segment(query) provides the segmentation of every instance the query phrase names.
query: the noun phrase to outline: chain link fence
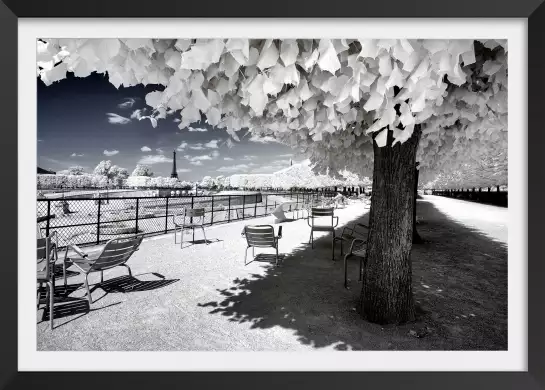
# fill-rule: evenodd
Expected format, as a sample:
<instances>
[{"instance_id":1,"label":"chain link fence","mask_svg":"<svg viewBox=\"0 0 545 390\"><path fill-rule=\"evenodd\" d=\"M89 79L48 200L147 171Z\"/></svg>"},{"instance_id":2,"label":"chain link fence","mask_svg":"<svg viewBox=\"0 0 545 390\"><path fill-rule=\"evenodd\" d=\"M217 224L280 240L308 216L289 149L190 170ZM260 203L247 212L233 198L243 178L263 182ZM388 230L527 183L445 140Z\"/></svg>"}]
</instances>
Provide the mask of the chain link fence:
<instances>
[{"instance_id":1,"label":"chain link fence","mask_svg":"<svg viewBox=\"0 0 545 390\"><path fill-rule=\"evenodd\" d=\"M287 192L283 193L258 193L235 195L152 197L124 197L61 199L37 199L38 230L45 236L57 231L60 248L72 244L83 246L103 243L111 239L139 233L147 235L164 234L174 230L174 217L182 215L184 209L205 208L204 226L209 226L215 224L260 217L269 215L286 199L294 203L288 207L300 209L305 205L321 202L325 198L331 198L336 194L332 192Z\"/></svg>"}]
</instances>

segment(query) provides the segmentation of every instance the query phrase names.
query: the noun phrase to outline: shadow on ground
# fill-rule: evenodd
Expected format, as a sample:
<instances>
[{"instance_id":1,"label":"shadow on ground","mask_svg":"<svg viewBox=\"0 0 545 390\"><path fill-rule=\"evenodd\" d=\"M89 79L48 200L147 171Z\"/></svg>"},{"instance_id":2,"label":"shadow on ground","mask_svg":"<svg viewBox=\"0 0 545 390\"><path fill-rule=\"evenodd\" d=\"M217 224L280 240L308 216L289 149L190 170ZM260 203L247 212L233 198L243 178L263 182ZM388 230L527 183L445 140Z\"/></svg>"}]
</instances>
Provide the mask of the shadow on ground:
<instances>
[{"instance_id":1,"label":"shadow on ground","mask_svg":"<svg viewBox=\"0 0 545 390\"><path fill-rule=\"evenodd\" d=\"M221 315L236 323L252 322L251 328L271 328L277 326L293 330L301 343L317 348L332 347L338 350L378 350L391 349L414 350L507 350L507 245L492 240L482 233L448 218L427 201L419 201L417 211L422 221L418 226L419 234L427 241L421 245L414 245L412 253L413 271L413 287L418 314L416 322L397 326L380 326L363 321L357 311L361 283L357 282L357 259L349 262L350 291L343 288L343 267L338 246L336 250L337 262L330 259L331 242L328 236L315 240L315 250L305 243L283 257L278 266L271 265L264 276L252 274L251 278L235 279L231 288L220 290L218 300L199 304L200 307L211 307L210 315ZM274 257L261 256L256 261L273 261ZM367 215L356 221L367 223Z\"/></svg>"},{"instance_id":2,"label":"shadow on ground","mask_svg":"<svg viewBox=\"0 0 545 390\"><path fill-rule=\"evenodd\" d=\"M122 303L118 302L100 307L90 307L87 297L85 295L85 289L83 283L69 284L65 286L61 283L60 285L56 285L54 291L54 298L55 302L53 313L56 328L73 321L93 311L101 310ZM125 293L147 291L162 288L178 281L180 279L166 279L163 275L153 272L154 273L135 275L140 277L150 275L159 280L141 280L135 277L126 275L106 280L89 286L93 299L94 304L110 293ZM50 315L49 306L46 302L46 288L44 286L38 290L40 308L43 309L41 319L38 323L49 321ZM92 293L98 289L102 289L104 293L100 296L96 293ZM68 317L73 317L67 321L60 323L56 321ZM70 295L76 292L85 296L82 297L74 297ZM60 272L60 278L62 278L62 265ZM71 274L78 274L75 271Z\"/></svg>"}]
</instances>

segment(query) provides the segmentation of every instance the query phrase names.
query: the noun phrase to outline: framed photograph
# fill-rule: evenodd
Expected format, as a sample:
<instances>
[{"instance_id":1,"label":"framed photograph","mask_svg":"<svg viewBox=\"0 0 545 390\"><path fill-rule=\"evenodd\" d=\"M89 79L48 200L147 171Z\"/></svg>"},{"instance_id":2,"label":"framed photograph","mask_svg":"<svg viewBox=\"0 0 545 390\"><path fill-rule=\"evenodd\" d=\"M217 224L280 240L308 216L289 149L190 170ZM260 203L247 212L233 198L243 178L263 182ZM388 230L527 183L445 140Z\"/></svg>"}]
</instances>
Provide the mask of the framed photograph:
<instances>
[{"instance_id":1,"label":"framed photograph","mask_svg":"<svg viewBox=\"0 0 545 390\"><path fill-rule=\"evenodd\" d=\"M543 190L537 170L542 166L535 149L528 165L529 147L545 146L545 137L537 128L541 110L543 25L545 12L539 1L523 1L511 6L486 1L457 3L443 8L432 2L367 4L348 1L325 5L295 3L257 6L249 3L185 4L160 0L151 4L114 1L70 4L3 0L0 9L5 55L1 65L5 162L7 183L18 183L2 192L5 220L6 252L2 275L4 354L0 385L8 389L48 383L60 388L110 386L239 386L247 379L274 384L309 383L314 386L355 385L420 388L545 388L541 302L543 269L537 247ZM37 267L30 260L36 231Z\"/></svg>"}]
</instances>

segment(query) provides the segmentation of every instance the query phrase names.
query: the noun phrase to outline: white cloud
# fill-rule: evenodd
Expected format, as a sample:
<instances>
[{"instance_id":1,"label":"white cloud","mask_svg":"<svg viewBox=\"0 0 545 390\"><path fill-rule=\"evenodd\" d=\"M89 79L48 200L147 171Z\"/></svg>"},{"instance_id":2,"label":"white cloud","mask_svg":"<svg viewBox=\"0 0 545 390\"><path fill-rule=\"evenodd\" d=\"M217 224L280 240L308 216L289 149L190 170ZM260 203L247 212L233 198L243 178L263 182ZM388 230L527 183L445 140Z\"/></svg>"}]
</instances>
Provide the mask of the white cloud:
<instances>
[{"instance_id":1,"label":"white cloud","mask_svg":"<svg viewBox=\"0 0 545 390\"><path fill-rule=\"evenodd\" d=\"M112 124L121 124L121 125L130 123L131 121L130 119L119 115L114 113L106 113L106 114L108 117L108 122Z\"/></svg>"},{"instance_id":2,"label":"white cloud","mask_svg":"<svg viewBox=\"0 0 545 390\"><path fill-rule=\"evenodd\" d=\"M173 121L174 122L176 123L181 122L181 119L179 118L174 118Z\"/></svg>"},{"instance_id":3,"label":"white cloud","mask_svg":"<svg viewBox=\"0 0 545 390\"><path fill-rule=\"evenodd\" d=\"M83 154L81 154L73 153L72 152L71 157L81 157L85 155Z\"/></svg>"},{"instance_id":4,"label":"white cloud","mask_svg":"<svg viewBox=\"0 0 545 390\"><path fill-rule=\"evenodd\" d=\"M211 156L214 158L216 158L221 154L216 150L215 150L211 152Z\"/></svg>"},{"instance_id":5,"label":"white cloud","mask_svg":"<svg viewBox=\"0 0 545 390\"><path fill-rule=\"evenodd\" d=\"M112 156L117 154L120 152L117 150L111 150L113 151L104 150L103 154L107 156Z\"/></svg>"},{"instance_id":6,"label":"white cloud","mask_svg":"<svg viewBox=\"0 0 545 390\"><path fill-rule=\"evenodd\" d=\"M136 119L140 120L145 109L144 110L138 109L134 111L133 111L130 117L132 119Z\"/></svg>"},{"instance_id":7,"label":"white cloud","mask_svg":"<svg viewBox=\"0 0 545 390\"><path fill-rule=\"evenodd\" d=\"M225 167L221 167L216 171L223 172L233 172L244 171L249 169L249 166L245 164L240 164L238 165L231 166Z\"/></svg>"},{"instance_id":8,"label":"white cloud","mask_svg":"<svg viewBox=\"0 0 545 390\"><path fill-rule=\"evenodd\" d=\"M284 155L280 155L277 157L293 157L293 154L282 154Z\"/></svg>"},{"instance_id":9,"label":"white cloud","mask_svg":"<svg viewBox=\"0 0 545 390\"><path fill-rule=\"evenodd\" d=\"M187 148L188 145L187 142L183 141L185 142L183 142L179 145L177 149L178 151L182 151L186 149L184 148Z\"/></svg>"},{"instance_id":10,"label":"white cloud","mask_svg":"<svg viewBox=\"0 0 545 390\"><path fill-rule=\"evenodd\" d=\"M156 148L156 152L162 154L165 152L160 148Z\"/></svg>"},{"instance_id":11,"label":"white cloud","mask_svg":"<svg viewBox=\"0 0 545 390\"><path fill-rule=\"evenodd\" d=\"M273 137L269 136L264 136L260 137L256 135L252 135L248 140L250 141L248 142L263 143L281 143L281 142Z\"/></svg>"},{"instance_id":12,"label":"white cloud","mask_svg":"<svg viewBox=\"0 0 545 390\"><path fill-rule=\"evenodd\" d=\"M204 145L207 148L217 149L218 147L218 142L222 141L220 140L212 140L210 141Z\"/></svg>"},{"instance_id":13,"label":"white cloud","mask_svg":"<svg viewBox=\"0 0 545 390\"><path fill-rule=\"evenodd\" d=\"M198 160L196 161L190 161L190 164L198 166L204 165L202 163L202 161Z\"/></svg>"},{"instance_id":14,"label":"white cloud","mask_svg":"<svg viewBox=\"0 0 545 390\"><path fill-rule=\"evenodd\" d=\"M118 107L123 109L126 108L131 108L134 104L137 101L133 98L126 98L125 102L118 104Z\"/></svg>"},{"instance_id":15,"label":"white cloud","mask_svg":"<svg viewBox=\"0 0 545 390\"><path fill-rule=\"evenodd\" d=\"M202 155L200 156L195 156L191 157L190 161L208 160L212 160L213 158L211 156L207 155Z\"/></svg>"},{"instance_id":16,"label":"white cloud","mask_svg":"<svg viewBox=\"0 0 545 390\"><path fill-rule=\"evenodd\" d=\"M257 157L258 156L250 155L246 155L241 159L244 161L249 161Z\"/></svg>"},{"instance_id":17,"label":"white cloud","mask_svg":"<svg viewBox=\"0 0 545 390\"><path fill-rule=\"evenodd\" d=\"M143 146L141 149L142 152L147 152L152 151L150 150L152 149L147 146Z\"/></svg>"},{"instance_id":18,"label":"white cloud","mask_svg":"<svg viewBox=\"0 0 545 390\"><path fill-rule=\"evenodd\" d=\"M177 169L177 172L180 173L184 173L191 172L191 169L185 168L184 168Z\"/></svg>"},{"instance_id":19,"label":"white cloud","mask_svg":"<svg viewBox=\"0 0 545 390\"><path fill-rule=\"evenodd\" d=\"M233 161L233 158L228 157L224 157L224 160L227 161Z\"/></svg>"},{"instance_id":20,"label":"white cloud","mask_svg":"<svg viewBox=\"0 0 545 390\"><path fill-rule=\"evenodd\" d=\"M203 150L205 149L201 143L197 143L197 144L190 145L189 148L195 150Z\"/></svg>"},{"instance_id":21,"label":"white cloud","mask_svg":"<svg viewBox=\"0 0 545 390\"><path fill-rule=\"evenodd\" d=\"M198 128L188 127L188 131L191 132L204 132L209 131L205 128Z\"/></svg>"},{"instance_id":22,"label":"white cloud","mask_svg":"<svg viewBox=\"0 0 545 390\"><path fill-rule=\"evenodd\" d=\"M138 162L138 164L153 165L153 164L164 163L172 163L173 160L161 154L162 155L148 155L141 158Z\"/></svg>"}]
</instances>

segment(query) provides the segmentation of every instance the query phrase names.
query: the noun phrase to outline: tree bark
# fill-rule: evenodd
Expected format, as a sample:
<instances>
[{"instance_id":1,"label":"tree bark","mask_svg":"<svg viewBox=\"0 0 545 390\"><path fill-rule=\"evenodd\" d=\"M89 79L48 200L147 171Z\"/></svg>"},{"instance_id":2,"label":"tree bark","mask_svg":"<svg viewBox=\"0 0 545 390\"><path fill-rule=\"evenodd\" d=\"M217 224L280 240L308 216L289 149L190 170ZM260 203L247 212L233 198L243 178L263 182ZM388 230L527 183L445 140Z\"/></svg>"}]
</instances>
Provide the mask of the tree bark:
<instances>
[{"instance_id":1,"label":"tree bark","mask_svg":"<svg viewBox=\"0 0 545 390\"><path fill-rule=\"evenodd\" d=\"M415 312L412 285L412 266L410 257L413 233L415 190L415 174L416 152L421 133L420 127L416 126L411 138L402 144L398 143L392 147L392 132L388 130L388 141L386 147L380 148L374 142L374 164L372 198L370 213L370 230L368 239L361 302L361 314L367 321L383 324L391 323L396 324L414 320Z\"/></svg>"},{"instance_id":2,"label":"tree bark","mask_svg":"<svg viewBox=\"0 0 545 390\"><path fill-rule=\"evenodd\" d=\"M412 243L415 244L421 244L424 242L420 236L417 230L416 223L416 209L417 205L418 189L418 184L419 172L418 167L419 163L415 163L415 179L414 190L415 196L414 194L413 211L413 230Z\"/></svg>"}]
</instances>

